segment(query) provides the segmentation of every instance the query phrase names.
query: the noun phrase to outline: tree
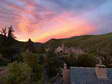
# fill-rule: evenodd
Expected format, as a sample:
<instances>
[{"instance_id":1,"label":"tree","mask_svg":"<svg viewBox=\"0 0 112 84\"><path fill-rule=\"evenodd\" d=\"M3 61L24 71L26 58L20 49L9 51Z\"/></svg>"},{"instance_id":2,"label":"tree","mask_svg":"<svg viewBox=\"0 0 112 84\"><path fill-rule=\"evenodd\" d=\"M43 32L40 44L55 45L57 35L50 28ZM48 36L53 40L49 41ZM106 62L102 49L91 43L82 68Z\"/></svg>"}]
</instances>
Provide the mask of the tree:
<instances>
[{"instance_id":1,"label":"tree","mask_svg":"<svg viewBox=\"0 0 112 84\"><path fill-rule=\"evenodd\" d=\"M98 51L99 59L101 60L102 64L106 66L107 67L112 67L112 52L111 48L112 45L110 45L110 47L106 47L101 49Z\"/></svg>"},{"instance_id":2,"label":"tree","mask_svg":"<svg viewBox=\"0 0 112 84\"><path fill-rule=\"evenodd\" d=\"M27 64L31 67L32 71L32 81L37 81L38 83L41 79L42 81L42 75L43 67L40 63L39 65L38 56L38 55L33 53L29 51L25 51L27 52L22 53L23 58L23 62Z\"/></svg>"},{"instance_id":3,"label":"tree","mask_svg":"<svg viewBox=\"0 0 112 84\"><path fill-rule=\"evenodd\" d=\"M14 39L15 37L13 33L14 33L14 30L12 26L8 27L8 36L6 37Z\"/></svg>"},{"instance_id":4,"label":"tree","mask_svg":"<svg viewBox=\"0 0 112 84\"><path fill-rule=\"evenodd\" d=\"M15 56L14 56L16 52L15 41L14 31L12 26L10 26L10 27L2 29L1 33L3 38L2 37L2 42L0 42L1 44L0 43L1 47L0 52L2 55L4 57L10 60L11 62L15 60Z\"/></svg>"},{"instance_id":5,"label":"tree","mask_svg":"<svg viewBox=\"0 0 112 84\"><path fill-rule=\"evenodd\" d=\"M70 66L77 66L77 61L78 59L77 58L78 56L74 54L69 54L71 55L65 55L64 57L64 61L67 65L69 69Z\"/></svg>"},{"instance_id":6,"label":"tree","mask_svg":"<svg viewBox=\"0 0 112 84\"><path fill-rule=\"evenodd\" d=\"M5 36L5 37L14 39L15 37L13 33L14 33L14 28L12 26L8 27L2 28L1 32L0 30L1 35Z\"/></svg>"},{"instance_id":7,"label":"tree","mask_svg":"<svg viewBox=\"0 0 112 84\"><path fill-rule=\"evenodd\" d=\"M6 28L2 28L1 33L1 35L6 36L7 36L7 28L5 27Z\"/></svg>"},{"instance_id":8,"label":"tree","mask_svg":"<svg viewBox=\"0 0 112 84\"><path fill-rule=\"evenodd\" d=\"M20 63L14 62L9 64L8 65L7 70L8 70L7 74L1 78L4 83L5 84L31 84L31 69L27 64L23 63Z\"/></svg>"},{"instance_id":9,"label":"tree","mask_svg":"<svg viewBox=\"0 0 112 84\"><path fill-rule=\"evenodd\" d=\"M53 78L54 77L59 73L60 73L62 68L64 64L62 58L61 60L60 56L57 56L54 52L50 51L49 52L48 51L46 55L47 57L47 64L46 62L48 69L48 74L49 78Z\"/></svg>"},{"instance_id":10,"label":"tree","mask_svg":"<svg viewBox=\"0 0 112 84\"><path fill-rule=\"evenodd\" d=\"M79 56L78 57L78 61L77 62L78 66L83 67L95 67L96 65L96 56L95 58L94 54L92 54L86 53L88 54L83 54Z\"/></svg>"}]
</instances>

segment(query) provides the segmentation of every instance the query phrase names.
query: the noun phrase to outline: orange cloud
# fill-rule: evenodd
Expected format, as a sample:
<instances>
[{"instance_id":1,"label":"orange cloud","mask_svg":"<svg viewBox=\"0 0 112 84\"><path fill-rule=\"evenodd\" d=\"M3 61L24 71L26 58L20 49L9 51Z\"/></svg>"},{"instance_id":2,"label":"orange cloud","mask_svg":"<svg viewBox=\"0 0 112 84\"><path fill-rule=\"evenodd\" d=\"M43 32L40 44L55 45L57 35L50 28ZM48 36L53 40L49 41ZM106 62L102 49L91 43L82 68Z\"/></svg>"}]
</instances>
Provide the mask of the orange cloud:
<instances>
[{"instance_id":1,"label":"orange cloud","mask_svg":"<svg viewBox=\"0 0 112 84\"><path fill-rule=\"evenodd\" d=\"M78 17L74 17L74 19L72 15L68 13L65 13L56 17L50 21L49 20L49 25L45 25L48 27L46 27L46 31L39 36L38 38L35 36L33 36L32 40L35 41L45 42L46 41L49 39L54 38L66 38L68 37L82 35L87 34L92 32L96 30L95 29L94 26L89 23L89 22L84 19Z\"/></svg>"},{"instance_id":2,"label":"orange cloud","mask_svg":"<svg viewBox=\"0 0 112 84\"><path fill-rule=\"evenodd\" d=\"M25 37L21 36L24 34L20 35L19 36L19 40L27 40L29 37L32 38L33 41L38 42L36 41L43 42L44 42L52 38L68 38L68 37L81 35L88 34L95 31L95 27L89 23L86 19L83 18L78 16L74 16L74 14L65 12L65 13L58 15L53 18L49 19L50 20L46 22L44 21L40 23L42 24L37 24L33 25L31 24L32 20L31 22L27 17L22 17L20 20L20 24L19 22L18 27L21 32L26 32L24 33L28 32L29 34L29 35L27 34L23 36Z\"/></svg>"},{"instance_id":3,"label":"orange cloud","mask_svg":"<svg viewBox=\"0 0 112 84\"><path fill-rule=\"evenodd\" d=\"M44 27L46 24L46 20L49 19L49 15L52 15L54 13L51 11L46 9L45 11L44 9L43 15L39 16L39 13L38 15L36 10L35 12L35 6L32 4L27 4L27 10L21 11L21 16L17 18L18 20L18 24L17 25L18 31L16 35L17 35L17 39L20 40L25 41L29 38L34 38L33 36L35 35L36 38L36 34L38 37L38 33L42 31L41 27Z\"/></svg>"},{"instance_id":4,"label":"orange cloud","mask_svg":"<svg viewBox=\"0 0 112 84\"><path fill-rule=\"evenodd\" d=\"M80 15L78 16L71 12L64 12L60 14L57 15L57 14L51 18L50 16L49 18L49 15L53 15L54 13L53 11L47 10L47 7L44 13L43 11L41 16L39 16L35 10L35 4L31 3L26 3L28 1L24 0L23 0L26 4L26 7L24 7L28 9L21 11L21 15L18 19L18 23L17 26L18 30L17 35L16 34L18 40L26 41L27 39L31 38L33 41L38 42L36 41L43 42L44 42L52 38L67 38L72 36L76 36L90 33L94 31L95 31L95 30L94 26L90 24L87 20L80 16ZM38 20L39 21L38 17L42 19L38 24ZM34 20L36 20L36 23L33 24ZM37 15L36 17L38 18L35 18L35 16L36 14ZM33 16L33 20L32 18Z\"/></svg>"}]
</instances>

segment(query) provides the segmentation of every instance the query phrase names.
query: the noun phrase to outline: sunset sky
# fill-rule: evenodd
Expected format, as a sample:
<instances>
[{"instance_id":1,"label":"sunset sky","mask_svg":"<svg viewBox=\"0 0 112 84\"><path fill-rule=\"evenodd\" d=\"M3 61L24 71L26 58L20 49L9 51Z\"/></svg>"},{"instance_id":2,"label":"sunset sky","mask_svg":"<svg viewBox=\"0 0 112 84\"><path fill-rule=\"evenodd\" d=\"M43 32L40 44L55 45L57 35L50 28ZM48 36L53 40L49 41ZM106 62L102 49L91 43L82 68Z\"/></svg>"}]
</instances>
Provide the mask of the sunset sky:
<instances>
[{"instance_id":1,"label":"sunset sky","mask_svg":"<svg viewBox=\"0 0 112 84\"><path fill-rule=\"evenodd\" d=\"M73 36L89 34L101 34L105 33L112 32L112 0L0 0L0 29L6 26L8 26L13 25L13 26L15 29L15 33L16 39L20 40L21 41L27 41L30 37L33 41L38 42L44 42L52 38L67 38Z\"/></svg>"}]
</instances>

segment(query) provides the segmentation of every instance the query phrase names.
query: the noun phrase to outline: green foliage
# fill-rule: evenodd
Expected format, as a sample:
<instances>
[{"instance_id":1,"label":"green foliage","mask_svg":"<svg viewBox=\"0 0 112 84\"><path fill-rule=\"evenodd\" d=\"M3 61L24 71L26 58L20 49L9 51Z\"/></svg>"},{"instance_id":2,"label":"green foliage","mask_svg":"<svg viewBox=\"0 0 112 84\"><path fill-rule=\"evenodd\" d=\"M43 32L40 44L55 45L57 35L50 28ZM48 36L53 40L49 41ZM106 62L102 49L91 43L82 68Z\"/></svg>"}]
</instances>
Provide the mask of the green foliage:
<instances>
[{"instance_id":1,"label":"green foliage","mask_svg":"<svg viewBox=\"0 0 112 84\"><path fill-rule=\"evenodd\" d=\"M79 56L78 57L77 65L83 67L95 67L96 65L96 61L97 61L95 56L92 54L83 54Z\"/></svg>"},{"instance_id":2,"label":"green foliage","mask_svg":"<svg viewBox=\"0 0 112 84\"><path fill-rule=\"evenodd\" d=\"M68 66L68 68L72 66L73 68L73 66L76 67L95 67L95 66L97 62L97 60L95 54L91 54L87 53L88 54L83 54L77 55L73 54L75 55L70 54L72 55L68 55L64 56L64 60L65 62Z\"/></svg>"},{"instance_id":3,"label":"green foliage","mask_svg":"<svg viewBox=\"0 0 112 84\"><path fill-rule=\"evenodd\" d=\"M60 72L62 67L63 67L63 63L64 65L62 58L61 60L60 56L57 56L54 52L50 51L47 53L47 58L48 58L47 62L49 63L47 63L48 69L48 76L51 78L56 76L58 72L59 73Z\"/></svg>"},{"instance_id":4,"label":"green foliage","mask_svg":"<svg viewBox=\"0 0 112 84\"><path fill-rule=\"evenodd\" d=\"M70 54L72 55L65 55L64 58L64 62L68 65L68 69L70 66L75 66L76 68L77 64L77 60L79 60L77 58L78 56L74 54Z\"/></svg>"},{"instance_id":5,"label":"green foliage","mask_svg":"<svg viewBox=\"0 0 112 84\"><path fill-rule=\"evenodd\" d=\"M22 63L12 62L14 63L10 63L7 68L8 71L6 75L2 78L4 83L5 84L30 84L31 80L31 69L27 64L23 63Z\"/></svg>"},{"instance_id":6,"label":"green foliage","mask_svg":"<svg viewBox=\"0 0 112 84\"><path fill-rule=\"evenodd\" d=\"M37 82L43 79L42 78L43 72L42 74L43 70L43 65L39 64L38 55L30 52L28 51L27 51L22 54L23 58L23 62L27 64L31 67L32 71L32 81L37 81Z\"/></svg>"},{"instance_id":7,"label":"green foliage","mask_svg":"<svg viewBox=\"0 0 112 84\"><path fill-rule=\"evenodd\" d=\"M54 49L58 47L60 44L61 46L60 42L61 44L61 40L57 39L51 39L51 40L45 43L45 46L51 50L49 51L54 51Z\"/></svg>"},{"instance_id":8,"label":"green foliage","mask_svg":"<svg viewBox=\"0 0 112 84\"><path fill-rule=\"evenodd\" d=\"M105 48L99 49L98 53L100 60L101 58L102 64L103 64L107 67L112 67L112 50L111 49L112 45L108 45L109 48L107 48L107 45Z\"/></svg>"},{"instance_id":9,"label":"green foliage","mask_svg":"<svg viewBox=\"0 0 112 84\"><path fill-rule=\"evenodd\" d=\"M55 44L58 44L58 46L62 44L64 44L66 48L67 46L68 48L71 47L78 48L82 49L86 54L87 52L88 57L90 54L91 59L93 56L91 58L91 53L95 56L96 56L103 62L101 63L107 66L105 67L112 67L112 52L111 54L112 50L112 33L107 33L109 34L97 35L90 35L76 36L71 38L65 39L61 39L51 40L49 41L44 45L49 46L50 49L52 49L52 46L55 46ZM72 59L70 60L69 56L67 60L66 58L68 57L65 58L67 62L69 65L73 65L74 66L78 64L75 62L74 61L74 65L71 61L73 61ZM100 51L97 50L100 49ZM73 58L74 60L76 59L74 58Z\"/></svg>"},{"instance_id":10,"label":"green foliage","mask_svg":"<svg viewBox=\"0 0 112 84\"><path fill-rule=\"evenodd\" d=\"M97 49L100 48L105 48L103 47L108 46L107 49L108 47L111 51L111 48L107 45L112 44L112 33L108 33L110 34L98 35L89 35L77 36L70 38L66 39L62 39L50 40L44 45L49 46L49 48L52 48L53 45L58 44L58 46L62 44L62 43L67 47L73 47L78 48L76 47L86 50L88 50L88 52L94 51L95 53Z\"/></svg>"},{"instance_id":11,"label":"green foliage","mask_svg":"<svg viewBox=\"0 0 112 84\"><path fill-rule=\"evenodd\" d=\"M24 62L30 66L31 67L35 66L38 62L36 54L34 54L28 51L27 51L23 53L22 54L23 58L23 62Z\"/></svg>"}]
</instances>

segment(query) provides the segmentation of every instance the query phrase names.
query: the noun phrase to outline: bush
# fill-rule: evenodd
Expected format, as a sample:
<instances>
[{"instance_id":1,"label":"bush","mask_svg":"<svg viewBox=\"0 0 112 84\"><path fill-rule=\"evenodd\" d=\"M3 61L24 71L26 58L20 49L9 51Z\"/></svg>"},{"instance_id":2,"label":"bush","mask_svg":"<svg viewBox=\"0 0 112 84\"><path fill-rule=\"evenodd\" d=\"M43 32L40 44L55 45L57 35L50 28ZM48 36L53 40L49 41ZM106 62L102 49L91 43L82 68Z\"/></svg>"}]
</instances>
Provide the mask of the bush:
<instances>
[{"instance_id":1,"label":"bush","mask_svg":"<svg viewBox=\"0 0 112 84\"><path fill-rule=\"evenodd\" d=\"M78 66L81 67L95 67L96 65L96 61L97 61L95 56L92 54L83 54L79 56L78 59Z\"/></svg>"},{"instance_id":2,"label":"bush","mask_svg":"<svg viewBox=\"0 0 112 84\"><path fill-rule=\"evenodd\" d=\"M35 54L28 51L27 51L23 53L22 52L23 62L29 65L31 69L32 73L32 81L40 82L38 81L42 80L42 78L43 72L42 74L43 69L43 65L39 64L39 61L38 54Z\"/></svg>"},{"instance_id":3,"label":"bush","mask_svg":"<svg viewBox=\"0 0 112 84\"><path fill-rule=\"evenodd\" d=\"M62 58L61 60L60 56L58 56L53 52L49 51L46 55L47 55L47 62L48 74L49 78L52 78L56 76L58 72L59 73L60 73L62 68L63 68L63 63L64 65Z\"/></svg>"},{"instance_id":4,"label":"bush","mask_svg":"<svg viewBox=\"0 0 112 84\"><path fill-rule=\"evenodd\" d=\"M28 65L24 63L20 63L14 62L15 63L10 63L7 68L8 72L7 73L4 77L2 77L4 84L30 84L31 76L31 69Z\"/></svg>"}]
</instances>

